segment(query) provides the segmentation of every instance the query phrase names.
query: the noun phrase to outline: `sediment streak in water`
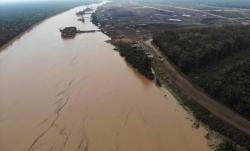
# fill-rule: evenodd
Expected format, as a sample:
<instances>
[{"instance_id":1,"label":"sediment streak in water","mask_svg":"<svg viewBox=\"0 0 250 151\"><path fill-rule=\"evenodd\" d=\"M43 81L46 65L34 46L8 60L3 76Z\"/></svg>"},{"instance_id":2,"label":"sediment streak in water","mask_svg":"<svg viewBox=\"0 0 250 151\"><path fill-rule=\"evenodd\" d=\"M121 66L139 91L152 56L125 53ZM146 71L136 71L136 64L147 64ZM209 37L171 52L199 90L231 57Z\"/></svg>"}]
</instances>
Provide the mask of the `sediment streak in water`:
<instances>
[{"instance_id":1,"label":"sediment streak in water","mask_svg":"<svg viewBox=\"0 0 250 151\"><path fill-rule=\"evenodd\" d=\"M149 81L135 71L113 50L113 46L105 42L109 38L101 33L79 34L74 39L64 40L60 38L59 28L67 26L75 26L82 30L92 30L97 29L90 21L90 15L86 15L86 24L77 21L76 12L86 7L82 6L46 20L1 52L0 65L0 151L48 150L55 151L59 150L72 151L76 150L87 151L170 151L205 151L210 150L204 137L206 131L202 128L195 130L191 128L192 123L187 119L188 115L177 103L174 97L167 91L162 92Z\"/></svg>"}]
</instances>

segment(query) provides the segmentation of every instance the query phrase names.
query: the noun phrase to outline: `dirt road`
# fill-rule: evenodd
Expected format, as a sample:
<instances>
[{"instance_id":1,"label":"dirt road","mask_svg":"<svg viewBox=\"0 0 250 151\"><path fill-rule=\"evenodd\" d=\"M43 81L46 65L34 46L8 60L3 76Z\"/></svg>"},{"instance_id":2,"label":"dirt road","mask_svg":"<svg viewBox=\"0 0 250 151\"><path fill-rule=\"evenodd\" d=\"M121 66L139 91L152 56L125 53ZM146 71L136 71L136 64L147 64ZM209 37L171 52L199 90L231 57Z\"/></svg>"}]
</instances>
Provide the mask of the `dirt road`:
<instances>
[{"instance_id":1,"label":"dirt road","mask_svg":"<svg viewBox=\"0 0 250 151\"><path fill-rule=\"evenodd\" d=\"M199 104L205 108L210 112L222 120L230 124L249 135L250 135L250 121L242 117L228 108L212 99L206 94L202 92L193 86L184 76L179 73L173 65L169 62L167 58L166 58L164 62L164 67L175 82L183 91L183 92L187 94L191 97ZM155 53L155 55L159 56L163 56L156 46L155 47L152 43L152 39L149 39L149 40L145 42Z\"/></svg>"}]
</instances>

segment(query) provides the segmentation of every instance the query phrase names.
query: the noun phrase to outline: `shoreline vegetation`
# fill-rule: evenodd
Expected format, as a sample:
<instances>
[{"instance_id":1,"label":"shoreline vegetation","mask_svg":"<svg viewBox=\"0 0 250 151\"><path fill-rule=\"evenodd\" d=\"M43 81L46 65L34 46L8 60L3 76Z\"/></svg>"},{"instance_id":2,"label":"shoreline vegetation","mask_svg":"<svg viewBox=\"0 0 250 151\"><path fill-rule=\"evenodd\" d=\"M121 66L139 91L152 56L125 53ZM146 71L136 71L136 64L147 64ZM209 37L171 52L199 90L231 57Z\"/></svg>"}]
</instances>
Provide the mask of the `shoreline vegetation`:
<instances>
[{"instance_id":1,"label":"shoreline vegetation","mask_svg":"<svg viewBox=\"0 0 250 151\"><path fill-rule=\"evenodd\" d=\"M92 1L78 2L70 2L64 1L66 2L55 3L57 2L34 2L16 3L18 4L12 3L4 3L0 5L0 19L1 17L0 26L1 26L0 31L0 51L6 47L14 41L19 38L25 33L31 30L31 29L45 20L49 18L64 12L68 10L78 6L85 5L93 3Z\"/></svg>"},{"instance_id":2,"label":"shoreline vegetation","mask_svg":"<svg viewBox=\"0 0 250 151\"><path fill-rule=\"evenodd\" d=\"M151 58L151 64L157 80L156 79L156 84L159 86L163 84L166 88L170 88L170 89L180 102L180 103L184 108L188 108L188 109L194 116L197 120L202 122L203 123L211 129L211 130L223 135L223 142L219 144L216 148L217 151L245 151L250 150L250 136L242 132L236 128L229 124L223 121L217 117L213 115L206 109L194 101L188 96L182 92L182 91L168 75L167 71L163 68L162 63L158 58ZM113 41L117 41L117 40L119 36L117 36L116 31L110 31L105 28L105 27L108 23L103 20L100 23L98 14L94 13L92 16L92 22L99 27L100 27L103 32L111 37L111 43L118 47L117 43L113 43ZM131 45L131 41L130 44L128 41L127 45ZM120 38L123 39L127 39L125 38ZM214 28L216 27L211 27Z\"/></svg>"},{"instance_id":3,"label":"shoreline vegetation","mask_svg":"<svg viewBox=\"0 0 250 151\"><path fill-rule=\"evenodd\" d=\"M152 62L150 58L145 54L144 50L136 47L133 47L129 44L121 42L117 43L114 45L117 46L117 50L118 50L121 57L124 57L125 61L129 63L130 64L142 74L148 79L150 80L154 80L154 75L152 71Z\"/></svg>"},{"instance_id":4,"label":"shoreline vegetation","mask_svg":"<svg viewBox=\"0 0 250 151\"><path fill-rule=\"evenodd\" d=\"M124 58L126 62L130 63L133 67L143 75L149 80L154 80L155 77L152 70L152 59L148 57L144 50L139 47L138 48L138 43L130 43L119 41L114 41L114 38L110 38L112 39L111 42L115 47L116 45L116 50L119 52L120 56ZM91 16L92 23L98 27L102 30L101 26L102 26L98 20L98 18L96 14L94 12ZM106 34L108 34L107 32Z\"/></svg>"}]
</instances>

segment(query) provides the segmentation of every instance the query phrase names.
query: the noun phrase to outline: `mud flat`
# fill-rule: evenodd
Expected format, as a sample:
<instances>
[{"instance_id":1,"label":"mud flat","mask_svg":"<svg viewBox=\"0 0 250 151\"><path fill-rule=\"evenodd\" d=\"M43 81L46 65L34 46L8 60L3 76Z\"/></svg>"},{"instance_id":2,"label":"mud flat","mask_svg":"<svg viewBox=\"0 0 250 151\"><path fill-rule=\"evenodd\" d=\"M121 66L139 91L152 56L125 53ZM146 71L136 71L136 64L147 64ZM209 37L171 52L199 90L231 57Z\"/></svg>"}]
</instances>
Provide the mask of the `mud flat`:
<instances>
[{"instance_id":1,"label":"mud flat","mask_svg":"<svg viewBox=\"0 0 250 151\"><path fill-rule=\"evenodd\" d=\"M0 59L0 151L50 150L55 151L59 150L72 151L76 150L91 151L202 151L210 151L205 136L207 132L203 127L193 129L189 114L179 105L174 97L167 90L161 91L153 84L135 71L121 58L117 52L113 51L114 47L106 42L109 38L101 32L77 35L74 39L63 40L58 31L61 27L74 26L82 30L99 30L87 18L85 24L78 21L75 13L87 7L82 6L48 19L25 34L1 52ZM90 6L96 8L97 4ZM91 18L89 13L86 17Z\"/></svg>"}]
</instances>

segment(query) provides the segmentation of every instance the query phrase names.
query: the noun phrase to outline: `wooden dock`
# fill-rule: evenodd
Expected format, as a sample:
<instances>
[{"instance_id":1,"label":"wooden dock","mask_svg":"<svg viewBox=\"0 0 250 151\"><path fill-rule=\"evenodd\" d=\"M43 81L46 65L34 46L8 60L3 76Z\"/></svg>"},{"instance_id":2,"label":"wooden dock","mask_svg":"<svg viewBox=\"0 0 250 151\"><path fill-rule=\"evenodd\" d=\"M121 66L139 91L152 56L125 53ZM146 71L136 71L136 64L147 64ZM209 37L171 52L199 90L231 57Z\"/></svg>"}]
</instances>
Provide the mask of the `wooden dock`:
<instances>
[{"instance_id":1,"label":"wooden dock","mask_svg":"<svg viewBox=\"0 0 250 151\"><path fill-rule=\"evenodd\" d=\"M77 33L89 33L98 32L102 30L78 30Z\"/></svg>"},{"instance_id":2,"label":"wooden dock","mask_svg":"<svg viewBox=\"0 0 250 151\"><path fill-rule=\"evenodd\" d=\"M75 37L76 34L87 33L92 33L102 31L100 30L77 30L77 28L75 27L66 27L62 29L60 29L61 35L63 38L70 38Z\"/></svg>"}]
</instances>

